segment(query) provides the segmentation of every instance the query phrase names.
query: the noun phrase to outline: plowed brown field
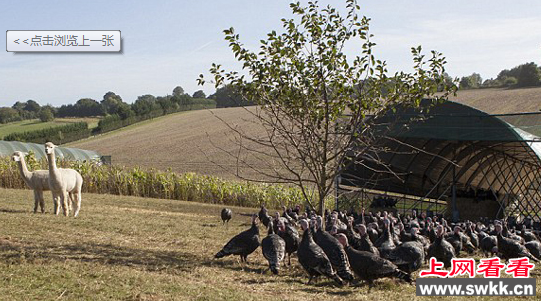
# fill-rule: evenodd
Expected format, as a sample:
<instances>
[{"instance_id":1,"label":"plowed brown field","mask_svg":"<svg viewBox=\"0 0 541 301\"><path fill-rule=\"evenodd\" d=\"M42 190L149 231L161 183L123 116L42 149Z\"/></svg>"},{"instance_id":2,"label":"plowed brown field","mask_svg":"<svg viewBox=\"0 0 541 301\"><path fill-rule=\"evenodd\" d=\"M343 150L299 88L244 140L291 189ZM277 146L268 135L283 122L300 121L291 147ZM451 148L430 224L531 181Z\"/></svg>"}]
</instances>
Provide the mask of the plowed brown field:
<instances>
[{"instance_id":1,"label":"plowed brown field","mask_svg":"<svg viewBox=\"0 0 541 301\"><path fill-rule=\"evenodd\" d=\"M225 120L230 124L238 126L250 134L261 133L261 128L248 121L251 115L242 108L228 108L222 109L204 110L173 114L138 124L100 136L70 144L70 146L97 151L104 155L112 155L113 163L129 166L140 166L165 170L169 168L177 172L196 172L200 174L208 174L232 179L236 170L236 159L222 151L218 147L235 154L238 147L234 141L235 137L227 127L217 116ZM541 88L529 88L525 89L482 89L461 91L452 100L460 102L490 113L506 113L539 111L541 107ZM244 174L252 177L261 178L255 170L244 169ZM264 167L255 160L248 160L262 168Z\"/></svg>"}]
</instances>

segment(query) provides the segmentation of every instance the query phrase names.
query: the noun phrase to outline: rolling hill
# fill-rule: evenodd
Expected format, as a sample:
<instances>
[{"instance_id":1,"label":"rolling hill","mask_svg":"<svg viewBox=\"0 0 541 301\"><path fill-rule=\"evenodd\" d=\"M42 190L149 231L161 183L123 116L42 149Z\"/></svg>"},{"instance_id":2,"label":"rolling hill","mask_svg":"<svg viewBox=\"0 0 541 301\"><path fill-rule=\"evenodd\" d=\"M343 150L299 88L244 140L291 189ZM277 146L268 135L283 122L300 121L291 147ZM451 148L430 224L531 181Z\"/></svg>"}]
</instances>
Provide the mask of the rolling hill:
<instances>
[{"instance_id":1,"label":"rolling hill","mask_svg":"<svg viewBox=\"0 0 541 301\"><path fill-rule=\"evenodd\" d=\"M533 88L509 89L476 89L459 91L456 97L452 97L450 100L459 102L473 107L488 113L493 114L522 113L520 112L539 112L541 109L541 87L537 87Z\"/></svg>"},{"instance_id":2,"label":"rolling hill","mask_svg":"<svg viewBox=\"0 0 541 301\"><path fill-rule=\"evenodd\" d=\"M177 113L150 120L102 135L70 144L70 146L84 149L95 150L104 155L112 155L112 163L128 166L139 166L164 170L171 169L176 172L194 172L230 178L236 178L235 173L237 164L236 158L227 154L224 150L236 154L238 150L234 135L220 118L232 124L240 127L248 133L254 134L261 130L254 123L250 122L251 114L242 108L227 108L223 109L202 110ZM256 163L255 159L249 162ZM258 175L255 172L249 174Z\"/></svg>"},{"instance_id":3,"label":"rolling hill","mask_svg":"<svg viewBox=\"0 0 541 301\"><path fill-rule=\"evenodd\" d=\"M170 168L177 172L193 172L218 176L231 179L236 178L234 174L236 170L236 158L221 150L236 154L238 148L235 142L235 137L220 118L250 133L261 133L261 129L250 121L251 114L242 108L219 109L183 112L158 118L103 135L69 144L69 146L98 151L103 155L111 155L113 163L129 166L139 165L144 167L165 170ZM503 89L484 89L460 91L452 100L463 103L493 114L539 111L541 107L541 88L511 90ZM256 170L243 169L248 176L261 178ZM258 166L257 161L252 157L249 162Z\"/></svg>"}]
</instances>

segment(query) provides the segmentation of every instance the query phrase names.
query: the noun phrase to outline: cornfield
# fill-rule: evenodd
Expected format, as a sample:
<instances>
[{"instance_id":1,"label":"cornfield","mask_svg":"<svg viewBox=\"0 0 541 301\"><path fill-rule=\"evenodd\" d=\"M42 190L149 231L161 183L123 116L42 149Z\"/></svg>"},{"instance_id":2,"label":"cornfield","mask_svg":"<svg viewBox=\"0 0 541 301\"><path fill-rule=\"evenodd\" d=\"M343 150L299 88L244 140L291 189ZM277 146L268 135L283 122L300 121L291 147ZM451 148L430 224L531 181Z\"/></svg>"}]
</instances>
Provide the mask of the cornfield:
<instances>
[{"instance_id":1,"label":"cornfield","mask_svg":"<svg viewBox=\"0 0 541 301\"><path fill-rule=\"evenodd\" d=\"M169 170L164 172L151 169L145 169L138 167L130 168L114 165L102 165L95 162L80 162L57 160L58 166L64 168L72 168L80 172L84 179L83 192L92 193L183 200L197 202L229 205L233 206L254 207L264 205L268 208L279 208L283 205L292 206L306 203L299 188L277 185L263 184L257 184L246 182L227 181L220 178L192 173L177 174ZM17 163L12 161L9 157L1 157L0 162L0 187L4 188L21 189L27 188L18 170ZM29 170L48 169L47 160L36 160L31 152L26 157L26 163Z\"/></svg>"}]
</instances>

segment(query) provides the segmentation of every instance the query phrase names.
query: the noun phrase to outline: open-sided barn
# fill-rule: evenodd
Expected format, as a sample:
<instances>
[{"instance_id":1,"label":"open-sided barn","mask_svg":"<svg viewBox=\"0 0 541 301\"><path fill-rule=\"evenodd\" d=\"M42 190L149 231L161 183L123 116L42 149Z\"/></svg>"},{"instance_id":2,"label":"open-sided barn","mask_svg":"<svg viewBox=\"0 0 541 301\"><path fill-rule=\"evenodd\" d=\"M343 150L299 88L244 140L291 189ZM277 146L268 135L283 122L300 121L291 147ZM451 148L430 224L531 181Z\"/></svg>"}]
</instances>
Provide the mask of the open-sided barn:
<instances>
[{"instance_id":1,"label":"open-sided barn","mask_svg":"<svg viewBox=\"0 0 541 301\"><path fill-rule=\"evenodd\" d=\"M376 163L367 158L360 158L363 164L352 164L343 171L340 184L373 191L390 192L417 197L418 200L447 200L450 214L454 219L463 219L480 217L497 218L522 215L531 217L539 221L541 217L541 139L523 128L512 125L504 120L517 119L539 118L541 115L531 114L490 115L468 106L454 102L445 102L426 109L404 109L388 114L378 122L376 130L383 133L381 149L386 149L378 154L380 162ZM382 163L391 170L389 172L380 172Z\"/></svg>"}]
</instances>

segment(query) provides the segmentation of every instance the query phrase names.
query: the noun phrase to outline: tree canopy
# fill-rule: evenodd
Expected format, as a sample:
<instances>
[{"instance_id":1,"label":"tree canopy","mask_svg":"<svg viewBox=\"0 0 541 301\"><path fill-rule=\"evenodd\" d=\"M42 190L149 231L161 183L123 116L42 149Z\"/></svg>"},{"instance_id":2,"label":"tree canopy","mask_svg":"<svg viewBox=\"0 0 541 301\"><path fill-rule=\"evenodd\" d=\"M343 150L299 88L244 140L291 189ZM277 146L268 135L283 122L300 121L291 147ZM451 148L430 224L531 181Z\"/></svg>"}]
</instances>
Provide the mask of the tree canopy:
<instances>
[{"instance_id":1,"label":"tree canopy","mask_svg":"<svg viewBox=\"0 0 541 301\"><path fill-rule=\"evenodd\" d=\"M283 32L272 31L262 40L258 51L246 50L234 28L224 30L225 36L234 55L242 64L243 71L227 71L215 62L210 69L217 92L224 87L233 87L244 101L255 102L258 106L253 110L248 110L265 129L265 136L251 136L234 126L229 126L239 137L239 151L230 155L238 156L236 160L275 182L295 184L301 188L309 205L323 213L324 201L331 191L335 180L346 162L363 163L369 153L372 157L377 151L377 140L366 133L372 125L366 118L369 114L376 117L399 105L417 106L423 98L444 99L457 87L445 79L445 57L433 50L428 58L423 54L420 46L412 48L414 73L398 72L389 76L385 62L376 58L374 51L375 44L369 31L370 18L358 16L360 8L355 0L346 0L347 15L343 16L333 6L319 7L318 2L309 2L305 8L298 2L289 4L295 18L282 19ZM360 41L359 55L349 59L342 50L352 40ZM252 165L245 160L246 156L255 156L262 165L272 162L268 168ZM268 152L259 151L246 142L266 147ZM200 74L199 83L204 85L206 78ZM435 94L439 89L445 93Z\"/></svg>"}]
</instances>

